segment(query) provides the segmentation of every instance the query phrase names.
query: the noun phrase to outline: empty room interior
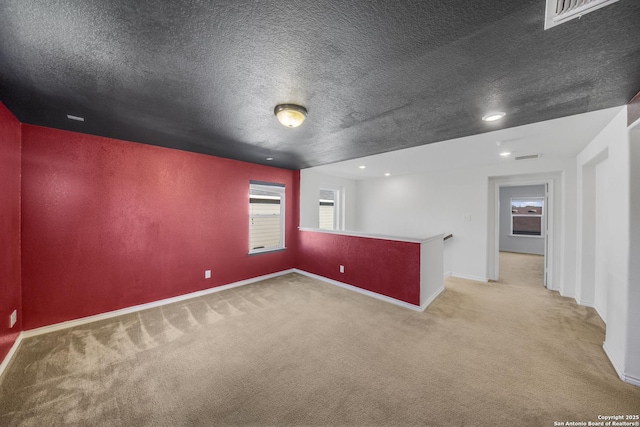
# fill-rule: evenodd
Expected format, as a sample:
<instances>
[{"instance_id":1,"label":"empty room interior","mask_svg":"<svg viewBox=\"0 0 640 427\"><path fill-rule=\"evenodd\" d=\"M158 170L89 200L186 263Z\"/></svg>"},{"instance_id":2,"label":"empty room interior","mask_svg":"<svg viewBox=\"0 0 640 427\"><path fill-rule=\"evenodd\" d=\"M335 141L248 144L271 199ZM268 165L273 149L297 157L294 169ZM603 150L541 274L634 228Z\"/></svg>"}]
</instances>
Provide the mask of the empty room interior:
<instances>
[{"instance_id":1,"label":"empty room interior","mask_svg":"<svg viewBox=\"0 0 640 427\"><path fill-rule=\"evenodd\" d=\"M370 425L491 426L640 425L640 18L640 2L634 0L414 1L266 1L0 0L0 424L5 426Z\"/></svg>"}]
</instances>

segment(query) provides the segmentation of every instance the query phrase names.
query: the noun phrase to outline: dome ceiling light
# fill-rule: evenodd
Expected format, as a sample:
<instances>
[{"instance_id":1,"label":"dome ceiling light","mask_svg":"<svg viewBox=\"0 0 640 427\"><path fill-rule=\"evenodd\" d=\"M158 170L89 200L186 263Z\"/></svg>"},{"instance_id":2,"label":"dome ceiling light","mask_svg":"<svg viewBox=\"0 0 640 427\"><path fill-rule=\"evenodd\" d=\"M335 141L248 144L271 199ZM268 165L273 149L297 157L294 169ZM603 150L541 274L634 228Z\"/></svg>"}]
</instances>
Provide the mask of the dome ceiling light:
<instances>
[{"instance_id":1,"label":"dome ceiling light","mask_svg":"<svg viewBox=\"0 0 640 427\"><path fill-rule=\"evenodd\" d=\"M306 117L307 113L306 108L298 105L292 104L280 104L275 107L274 113L281 124L285 126L290 128L294 128L300 126L304 121Z\"/></svg>"}]
</instances>

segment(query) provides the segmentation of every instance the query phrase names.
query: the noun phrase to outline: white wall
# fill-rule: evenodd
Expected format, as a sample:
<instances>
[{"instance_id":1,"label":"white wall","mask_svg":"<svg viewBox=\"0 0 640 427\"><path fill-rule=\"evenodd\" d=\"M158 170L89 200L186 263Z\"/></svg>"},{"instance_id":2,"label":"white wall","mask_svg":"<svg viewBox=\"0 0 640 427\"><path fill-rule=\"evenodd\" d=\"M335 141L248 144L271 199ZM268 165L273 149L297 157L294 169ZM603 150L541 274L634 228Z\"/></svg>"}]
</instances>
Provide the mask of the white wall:
<instances>
[{"instance_id":1,"label":"white wall","mask_svg":"<svg viewBox=\"0 0 640 427\"><path fill-rule=\"evenodd\" d=\"M629 325L629 258L630 208L629 204L630 184L629 140L626 124L626 107L615 117L577 157L578 203L581 207L577 216L578 231L577 260L577 287L576 292L579 302L586 305L594 305L596 296L595 272L606 277L607 324L604 348L619 374L624 375L627 358ZM596 192L598 188L607 192L607 199L610 203L601 206L602 210L598 215L592 215L592 209L598 201ZM606 218L606 224L596 224L597 217ZM606 174L598 165L607 161ZM603 232L597 232L600 227L606 227ZM599 248L595 249L596 237Z\"/></svg>"},{"instance_id":2,"label":"white wall","mask_svg":"<svg viewBox=\"0 0 640 427\"><path fill-rule=\"evenodd\" d=\"M344 210L344 230L356 230L356 184L354 180L340 178L322 174L309 169L301 170L300 191L300 227L314 228L318 228L319 224L319 192L321 188L338 188L341 190L340 201Z\"/></svg>"},{"instance_id":3,"label":"white wall","mask_svg":"<svg viewBox=\"0 0 640 427\"><path fill-rule=\"evenodd\" d=\"M631 172L630 181L630 228L629 291L627 303L628 322L627 335L627 349L625 375L628 381L640 386L640 269L640 123L630 133L630 168Z\"/></svg>"},{"instance_id":4,"label":"white wall","mask_svg":"<svg viewBox=\"0 0 640 427\"><path fill-rule=\"evenodd\" d=\"M449 267L454 275L479 280L487 280L489 276L487 261L488 257L488 239L495 240L495 234L489 235L489 224L495 220L493 208L489 206L489 177L509 177L520 176L529 180L534 173L538 180L550 175L558 179L558 193L562 193L563 185L570 185L568 191L575 192L575 181L571 180L567 183L561 179L564 171L574 171L574 160L540 159L527 161L511 161L492 166L477 167L472 169L453 170L357 181L357 226L360 231L406 236L421 237L441 233L453 233L454 237L445 243L445 272ZM564 261L561 244L564 240L559 238L556 264L559 283L564 276ZM565 244L565 258L575 251L575 246ZM564 217L563 205L560 198L558 204L558 218ZM556 233L563 233L563 221L558 220Z\"/></svg>"},{"instance_id":5,"label":"white wall","mask_svg":"<svg viewBox=\"0 0 640 427\"><path fill-rule=\"evenodd\" d=\"M607 324L604 348L619 375L625 380L640 386L640 241L640 124L632 133L627 129L626 120L627 108L621 108L613 118L575 158L544 158L528 161L509 161L498 164L445 170L354 181L335 179L345 185L347 195L348 229L365 232L412 237L422 237L442 233L453 233L454 237L445 243L445 272L449 271L458 276L482 280L492 277L493 254L497 250L495 204L499 185L524 185L549 181L553 188L553 288L587 305L606 304L601 310L605 313ZM301 225L317 227L317 196L321 181L332 180L309 169L301 172ZM607 201L598 206L601 212L595 213L597 198Z\"/></svg>"},{"instance_id":6,"label":"white wall","mask_svg":"<svg viewBox=\"0 0 640 427\"><path fill-rule=\"evenodd\" d=\"M607 300L609 276L610 267L609 266L608 242L610 238L609 212L611 208L611 203L615 204L615 200L609 200L608 195L612 190L608 187L614 183L608 177L608 169L609 161L605 159L595 165L595 196L594 200L595 204L593 208L595 212L595 230L593 230L595 235L594 280L594 293L593 306L599 314L602 320L606 323L607 309Z\"/></svg>"},{"instance_id":7,"label":"white wall","mask_svg":"<svg viewBox=\"0 0 640 427\"><path fill-rule=\"evenodd\" d=\"M420 306L425 307L431 303L444 289L444 243L441 235L422 243L421 242L420 253Z\"/></svg>"},{"instance_id":8,"label":"white wall","mask_svg":"<svg viewBox=\"0 0 640 427\"><path fill-rule=\"evenodd\" d=\"M454 237L445 243L446 259L445 271L480 280L486 280L483 245L486 239L482 225L486 223L486 190L483 182L474 178L472 173L466 171L462 173L442 172L438 173L391 177L384 179L363 180L357 182L357 228L362 231L412 237L426 237L441 233L453 233ZM471 220L465 222L465 216Z\"/></svg>"},{"instance_id":9,"label":"white wall","mask_svg":"<svg viewBox=\"0 0 640 427\"><path fill-rule=\"evenodd\" d=\"M500 188L500 226L499 247L500 251L534 254L540 255L544 255L544 235L539 237L525 236L516 236L511 234L512 228L511 219L511 198L516 197L545 197L545 189L544 185L533 185L531 186L520 186L504 187ZM547 216L547 206L543 206L544 215Z\"/></svg>"}]
</instances>

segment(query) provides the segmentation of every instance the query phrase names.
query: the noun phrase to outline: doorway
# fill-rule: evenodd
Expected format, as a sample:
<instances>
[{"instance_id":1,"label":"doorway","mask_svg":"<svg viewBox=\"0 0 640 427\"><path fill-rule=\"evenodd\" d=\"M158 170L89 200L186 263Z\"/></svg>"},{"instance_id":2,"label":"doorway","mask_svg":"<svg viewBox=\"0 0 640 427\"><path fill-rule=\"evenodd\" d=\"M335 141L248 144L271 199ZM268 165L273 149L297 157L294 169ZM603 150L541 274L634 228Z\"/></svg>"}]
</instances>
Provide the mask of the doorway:
<instances>
[{"instance_id":1,"label":"doorway","mask_svg":"<svg viewBox=\"0 0 640 427\"><path fill-rule=\"evenodd\" d=\"M546 185L541 184L537 185L517 186L501 186L499 190L499 277L502 283L521 283L536 286L544 286L544 268L546 217L547 205L545 201L546 195Z\"/></svg>"},{"instance_id":2,"label":"doorway","mask_svg":"<svg viewBox=\"0 0 640 427\"><path fill-rule=\"evenodd\" d=\"M489 211L487 265L488 279L494 281L500 281L501 247L500 241L501 235L501 216L504 220L502 226L505 234L515 241L512 236L529 235L528 239L535 241L537 246L537 262L531 262L531 268L532 272L540 270L533 266L542 264L542 279L538 284L556 291L553 270L555 250L553 236L554 210L554 182L562 176L544 175L489 177ZM538 201L538 208L533 203L522 212L518 209L512 208L512 196L515 202L519 202L518 195L525 199L533 197L532 193L525 193L526 187L535 187L542 191L535 195L541 199L525 200L519 200L523 202ZM512 189L516 187L522 187L514 190L507 200L501 203L501 188ZM503 252L527 252L518 246L512 246ZM527 218L517 219L514 225L512 214L519 215L538 216L535 218ZM525 225L537 222L539 226L537 234Z\"/></svg>"}]
</instances>

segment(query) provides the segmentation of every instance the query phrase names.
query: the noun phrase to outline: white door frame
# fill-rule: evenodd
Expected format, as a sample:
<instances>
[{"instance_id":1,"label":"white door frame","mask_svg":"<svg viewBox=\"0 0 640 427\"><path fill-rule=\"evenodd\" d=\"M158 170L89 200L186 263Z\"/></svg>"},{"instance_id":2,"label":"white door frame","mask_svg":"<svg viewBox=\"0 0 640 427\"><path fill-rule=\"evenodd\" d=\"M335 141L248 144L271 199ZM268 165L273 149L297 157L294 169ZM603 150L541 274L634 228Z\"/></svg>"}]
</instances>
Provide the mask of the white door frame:
<instances>
[{"instance_id":1,"label":"white door frame","mask_svg":"<svg viewBox=\"0 0 640 427\"><path fill-rule=\"evenodd\" d=\"M489 246L488 255L488 278L491 280L499 280L499 248L500 226L500 187L506 187L536 185L546 185L545 200L545 211L544 219L545 223L543 227L545 231L544 256L545 269L544 274L545 286L549 289L555 289L553 281L553 246L554 209L553 205L554 199L554 177L528 178L520 176L506 176L504 177L491 177L489 182L493 184L493 203L491 207L493 208L493 218L489 215L489 238L492 245Z\"/></svg>"}]
</instances>

